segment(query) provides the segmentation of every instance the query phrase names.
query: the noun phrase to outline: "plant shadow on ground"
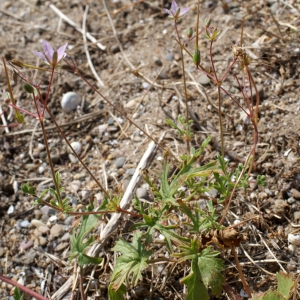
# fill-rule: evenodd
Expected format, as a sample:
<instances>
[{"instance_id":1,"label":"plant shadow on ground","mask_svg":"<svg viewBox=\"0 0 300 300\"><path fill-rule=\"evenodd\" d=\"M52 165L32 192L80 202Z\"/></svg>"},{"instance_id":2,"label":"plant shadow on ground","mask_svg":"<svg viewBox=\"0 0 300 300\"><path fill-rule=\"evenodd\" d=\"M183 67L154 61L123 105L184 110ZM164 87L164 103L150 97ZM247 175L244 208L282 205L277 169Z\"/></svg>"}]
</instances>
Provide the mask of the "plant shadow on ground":
<instances>
[{"instance_id":1,"label":"plant shadow on ground","mask_svg":"<svg viewBox=\"0 0 300 300\"><path fill-rule=\"evenodd\" d=\"M276 289L276 274L281 268L296 274L299 269L297 261L299 249L287 241L288 234L297 230L300 209L299 146L298 94L299 90L299 39L297 18L300 8L296 1L288 6L272 1L262 5L254 1L225 5L205 1L201 6L202 26L205 16L218 16L212 18L213 27L223 29L213 49L216 69L221 72L232 62L232 45L239 41L243 17L245 21L243 38L245 46L251 46L250 53L252 61L250 67L261 97L258 128L259 136L252 179L246 191L239 189L235 195L225 221L227 227L237 220L246 221L239 229L246 237L237 253L245 278L253 292L265 291L272 287ZM102 50L93 43L87 42L93 64L105 86L99 90L130 118L158 140L161 132L168 131L162 145L178 157L187 151L184 139L165 123L166 118L176 122L179 114L185 115L185 107L180 104L184 91L182 82L181 55L172 23L166 17L163 8L171 5L165 1L148 1L107 3L124 53L121 52L102 4L86 1L90 6L85 27L106 49ZM0 140L1 204L1 265L4 274L41 293L41 286L46 286L45 296L53 295L73 274L74 266L68 260L70 254L68 234L76 219L59 215L42 207L33 207L33 198L16 189L16 182L20 185L30 180L40 191L50 186L51 173L43 164L47 162L42 134L34 119L26 116L26 122L1 133ZM49 108L71 142L80 142L83 148L81 157L92 171L115 192L125 190L129 179L146 149L148 141L145 136L104 101L90 88L73 74L60 71L52 86ZM69 43L68 56L73 58L79 68L95 85L99 84L92 74L87 61L82 34L65 21L59 22L61 16L45 2L7 2L1 20L4 31L11 33L3 38L0 48L6 60L14 59L34 63L36 59L31 51L41 51L40 40L48 40L54 45ZM200 167L216 159L219 149L217 94L214 86L207 78L196 71L193 62L184 54L188 91L189 106L195 114L191 144L197 150L210 133L216 141L209 144L197 161ZM71 160L67 146L55 130L51 121L46 119L45 124L50 140L50 147L55 170L60 172L63 184L72 206L88 205L92 198L98 205L103 199L103 195L90 176L75 160ZM179 281L189 273L188 265L170 262L166 265L159 265L143 271L143 278L138 287L129 290L130 297L147 298L152 287L152 299L180 299L185 289ZM248 120L230 99L225 98L223 104L223 124L225 145L229 150L229 168L235 169L240 161L245 159L253 144L252 128ZM129 228L142 220L126 214L121 223L100 253L105 262L85 276L84 285L88 285L87 295L95 299L105 299L116 258L111 251L121 236L125 241L132 242L133 236ZM224 275L226 283L239 293L243 287L230 251L216 247L225 263ZM61 3L54 1L50 2L81 27L85 8L77 1ZM81 106L74 112L64 113L59 104L63 94L70 91L78 92L82 100ZM159 149L157 155L148 171L151 180L156 181L162 172L160 159L165 153ZM15 97L24 109L33 111L32 101L18 85L14 86ZM231 94L243 99L232 72L224 83ZM208 44L202 37L199 44L204 67L209 67ZM179 25L180 35L185 37L185 29L194 26L195 17L182 19ZM44 75L31 71L26 73L43 87L47 85ZM163 257L168 249L158 244L152 248L156 258ZM51 229L42 233L38 231L32 221L38 219ZM267 187L257 187L256 182L257 175L266 175ZM4 298L11 294L12 287L2 284L0 295ZM189 16L196 15L197 6L192 2ZM54 229L56 224L65 226L57 234ZM97 237L101 232L98 226L92 233ZM127 158L121 167L115 161ZM198 200L206 208L207 200L203 198ZM104 225L111 215L101 217ZM157 78L152 88L147 80L153 81ZM7 90L6 84L1 83L2 90ZM216 211L222 215L221 204ZM145 193L145 185L139 190ZM25 226L27 219L32 225Z\"/></svg>"}]
</instances>

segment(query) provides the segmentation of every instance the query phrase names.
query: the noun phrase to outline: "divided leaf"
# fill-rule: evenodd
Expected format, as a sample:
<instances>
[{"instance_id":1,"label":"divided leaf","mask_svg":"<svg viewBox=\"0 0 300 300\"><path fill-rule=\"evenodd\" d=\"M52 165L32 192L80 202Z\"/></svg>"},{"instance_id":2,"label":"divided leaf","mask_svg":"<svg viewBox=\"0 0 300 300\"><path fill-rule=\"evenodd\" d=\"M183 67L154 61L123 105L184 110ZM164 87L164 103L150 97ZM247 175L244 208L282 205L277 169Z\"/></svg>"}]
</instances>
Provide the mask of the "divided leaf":
<instances>
[{"instance_id":1,"label":"divided leaf","mask_svg":"<svg viewBox=\"0 0 300 300\"><path fill-rule=\"evenodd\" d=\"M131 282L133 286L137 286L138 280L142 278L141 271L145 269L148 266L147 261L150 256L152 252L146 250L141 240L141 232L135 232L132 243L128 243L122 238L117 242L115 246L112 250L119 251L122 255L118 257L111 279L112 285L112 289L117 290L121 287L124 282L127 284ZM131 281L130 278L131 274L132 276Z\"/></svg>"},{"instance_id":2,"label":"divided leaf","mask_svg":"<svg viewBox=\"0 0 300 300\"><path fill-rule=\"evenodd\" d=\"M186 284L188 291L186 298L186 300L199 300L199 296L201 295L201 299L204 300L209 300L209 296L206 288L202 280L201 274L197 265L197 261L192 261L192 265L191 269L190 274L181 280L181 283Z\"/></svg>"},{"instance_id":3,"label":"divided leaf","mask_svg":"<svg viewBox=\"0 0 300 300\"><path fill-rule=\"evenodd\" d=\"M223 275L219 272L224 269L224 264L223 260L215 257L219 255L219 252L215 251L210 251L210 247L209 247L203 250L198 258L198 265L202 278L203 281L206 287L210 286L214 295L218 296L221 294L222 290L222 285L225 281Z\"/></svg>"},{"instance_id":4,"label":"divided leaf","mask_svg":"<svg viewBox=\"0 0 300 300\"><path fill-rule=\"evenodd\" d=\"M182 283L186 284L188 288L188 292L187 299L194 300L199 299L199 295L201 295L202 299L209 299L208 291L207 291L210 286L212 293L218 297L222 291L222 285L224 282L224 278L221 272L224 268L224 264L222 260L215 257L220 254L216 251L211 251L210 247L206 248L199 253L199 245L197 241L193 240L190 246L181 246L180 249L184 251L178 254L174 254L174 256L181 257L180 261L191 260L191 271L189 275L181 280Z\"/></svg>"},{"instance_id":5,"label":"divided leaf","mask_svg":"<svg viewBox=\"0 0 300 300\"><path fill-rule=\"evenodd\" d=\"M84 243L83 241L85 237L97 224L98 220L97 216L92 214L93 215L84 215L82 218L82 222L79 231L77 235L73 234L72 234L70 238L71 244L71 248L70 259L72 259L76 256L78 256L78 265L81 267L86 264L92 263L94 264L98 264L102 262L102 258L92 257L89 256L85 254L86 249L94 242L94 237L92 236Z\"/></svg>"}]
</instances>

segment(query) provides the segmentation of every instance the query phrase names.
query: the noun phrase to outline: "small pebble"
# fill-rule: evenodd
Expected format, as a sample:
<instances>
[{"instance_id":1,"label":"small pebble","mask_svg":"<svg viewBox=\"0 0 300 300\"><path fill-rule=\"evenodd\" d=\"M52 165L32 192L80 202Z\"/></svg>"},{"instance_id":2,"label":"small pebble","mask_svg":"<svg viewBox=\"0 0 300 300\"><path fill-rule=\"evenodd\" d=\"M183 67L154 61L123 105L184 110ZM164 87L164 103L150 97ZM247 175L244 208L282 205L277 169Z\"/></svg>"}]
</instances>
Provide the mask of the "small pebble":
<instances>
[{"instance_id":1,"label":"small pebble","mask_svg":"<svg viewBox=\"0 0 300 300\"><path fill-rule=\"evenodd\" d=\"M80 99L79 95L74 92L68 92L62 96L61 106L64 112L69 113L72 111L76 110L78 105L79 105L80 101Z\"/></svg>"},{"instance_id":2,"label":"small pebble","mask_svg":"<svg viewBox=\"0 0 300 300\"><path fill-rule=\"evenodd\" d=\"M102 124L98 126L99 133L102 134L105 132L108 126L108 124Z\"/></svg>"},{"instance_id":3,"label":"small pebble","mask_svg":"<svg viewBox=\"0 0 300 300\"><path fill-rule=\"evenodd\" d=\"M31 224L37 228L41 227L42 226L46 226L46 224L45 224L41 221L34 219L31 221Z\"/></svg>"},{"instance_id":4,"label":"small pebble","mask_svg":"<svg viewBox=\"0 0 300 300\"><path fill-rule=\"evenodd\" d=\"M45 226L40 226L38 229L39 232L43 234L47 234L50 230L49 227Z\"/></svg>"},{"instance_id":5,"label":"small pebble","mask_svg":"<svg viewBox=\"0 0 300 300\"><path fill-rule=\"evenodd\" d=\"M168 53L166 56L167 61L173 61L174 59L174 55L172 53Z\"/></svg>"},{"instance_id":6,"label":"small pebble","mask_svg":"<svg viewBox=\"0 0 300 300\"><path fill-rule=\"evenodd\" d=\"M295 213L294 211L294 220L296 220L296 221L300 219L300 211L296 211Z\"/></svg>"},{"instance_id":7,"label":"small pebble","mask_svg":"<svg viewBox=\"0 0 300 300\"><path fill-rule=\"evenodd\" d=\"M108 125L113 125L115 121L114 118L110 117L109 118L107 122Z\"/></svg>"},{"instance_id":8,"label":"small pebble","mask_svg":"<svg viewBox=\"0 0 300 300\"><path fill-rule=\"evenodd\" d=\"M55 222L57 220L57 216L56 215L52 215L48 220L51 222Z\"/></svg>"},{"instance_id":9,"label":"small pebble","mask_svg":"<svg viewBox=\"0 0 300 300\"><path fill-rule=\"evenodd\" d=\"M46 215L49 214L50 207L48 206L42 206L44 207L40 207L42 208L40 209L42 213L42 214Z\"/></svg>"},{"instance_id":10,"label":"small pebble","mask_svg":"<svg viewBox=\"0 0 300 300\"><path fill-rule=\"evenodd\" d=\"M142 85L142 86L144 89L148 89L150 86L151 85L147 82L143 82Z\"/></svg>"},{"instance_id":11,"label":"small pebble","mask_svg":"<svg viewBox=\"0 0 300 300\"><path fill-rule=\"evenodd\" d=\"M29 226L30 222L28 220L24 220L20 222L20 226L23 228L27 228Z\"/></svg>"},{"instance_id":12,"label":"small pebble","mask_svg":"<svg viewBox=\"0 0 300 300\"><path fill-rule=\"evenodd\" d=\"M68 156L71 162L73 163L77 163L78 161L78 160L73 154L69 154Z\"/></svg>"},{"instance_id":13,"label":"small pebble","mask_svg":"<svg viewBox=\"0 0 300 300\"><path fill-rule=\"evenodd\" d=\"M81 155L80 154L82 150L82 146L80 142L75 141L71 143L72 148L73 148L77 155Z\"/></svg>"},{"instance_id":14,"label":"small pebble","mask_svg":"<svg viewBox=\"0 0 300 300\"><path fill-rule=\"evenodd\" d=\"M72 225L73 221L74 223L75 217L74 216L70 216L68 217L64 220L64 224L67 225Z\"/></svg>"},{"instance_id":15,"label":"small pebble","mask_svg":"<svg viewBox=\"0 0 300 300\"><path fill-rule=\"evenodd\" d=\"M65 249L69 246L69 242L63 242L59 244L58 244L56 248L54 250L55 252L59 252Z\"/></svg>"},{"instance_id":16,"label":"small pebble","mask_svg":"<svg viewBox=\"0 0 300 300\"><path fill-rule=\"evenodd\" d=\"M26 242L24 241L21 242L19 248L20 249L26 250L33 246L34 244L33 240L30 240Z\"/></svg>"},{"instance_id":17,"label":"small pebble","mask_svg":"<svg viewBox=\"0 0 300 300\"><path fill-rule=\"evenodd\" d=\"M41 210L37 209L35 211L34 209L34 214L37 219L39 219L42 215L42 214Z\"/></svg>"},{"instance_id":18,"label":"small pebble","mask_svg":"<svg viewBox=\"0 0 300 300\"><path fill-rule=\"evenodd\" d=\"M50 233L53 237L58 237L62 235L63 233L63 225L59 224L56 224L51 228Z\"/></svg>"},{"instance_id":19,"label":"small pebble","mask_svg":"<svg viewBox=\"0 0 300 300\"><path fill-rule=\"evenodd\" d=\"M69 241L70 239L70 234L71 233L67 232L62 236L61 241L62 242Z\"/></svg>"},{"instance_id":20,"label":"small pebble","mask_svg":"<svg viewBox=\"0 0 300 300\"><path fill-rule=\"evenodd\" d=\"M40 167L38 169L39 174L42 174L45 170L47 168L47 164L46 163L42 163Z\"/></svg>"},{"instance_id":21,"label":"small pebble","mask_svg":"<svg viewBox=\"0 0 300 300\"><path fill-rule=\"evenodd\" d=\"M34 243L36 246L45 246L47 243L47 239L41 236L39 237L37 237Z\"/></svg>"},{"instance_id":22,"label":"small pebble","mask_svg":"<svg viewBox=\"0 0 300 300\"><path fill-rule=\"evenodd\" d=\"M147 189L143 188L137 188L136 193L136 195L138 198L147 199L149 198L149 195Z\"/></svg>"},{"instance_id":23,"label":"small pebble","mask_svg":"<svg viewBox=\"0 0 300 300\"><path fill-rule=\"evenodd\" d=\"M126 159L125 157L118 157L115 161L114 163L116 167L116 168L120 168L123 167L124 163L125 163Z\"/></svg>"},{"instance_id":24,"label":"small pebble","mask_svg":"<svg viewBox=\"0 0 300 300\"><path fill-rule=\"evenodd\" d=\"M297 190L293 188L294 189L291 189L290 193L292 194L290 195L296 199L300 199L300 192Z\"/></svg>"},{"instance_id":25,"label":"small pebble","mask_svg":"<svg viewBox=\"0 0 300 300\"><path fill-rule=\"evenodd\" d=\"M295 252L297 250L297 246L293 245L294 244L289 244L288 246L288 250L291 252Z\"/></svg>"},{"instance_id":26,"label":"small pebble","mask_svg":"<svg viewBox=\"0 0 300 300\"><path fill-rule=\"evenodd\" d=\"M288 234L288 242L293 245L297 245L296 246L300 245L300 235Z\"/></svg>"},{"instance_id":27,"label":"small pebble","mask_svg":"<svg viewBox=\"0 0 300 300\"><path fill-rule=\"evenodd\" d=\"M129 101L124 105L126 107L124 108L128 108L130 109L134 108L140 100L140 98L135 98Z\"/></svg>"},{"instance_id":28,"label":"small pebble","mask_svg":"<svg viewBox=\"0 0 300 300\"><path fill-rule=\"evenodd\" d=\"M202 74L200 75L198 80L200 84L205 85L206 85L210 84L210 80L208 76L204 74Z\"/></svg>"},{"instance_id":29,"label":"small pebble","mask_svg":"<svg viewBox=\"0 0 300 300\"><path fill-rule=\"evenodd\" d=\"M14 211L14 206L12 205L10 205L9 210L8 208L7 214L12 214Z\"/></svg>"}]
</instances>

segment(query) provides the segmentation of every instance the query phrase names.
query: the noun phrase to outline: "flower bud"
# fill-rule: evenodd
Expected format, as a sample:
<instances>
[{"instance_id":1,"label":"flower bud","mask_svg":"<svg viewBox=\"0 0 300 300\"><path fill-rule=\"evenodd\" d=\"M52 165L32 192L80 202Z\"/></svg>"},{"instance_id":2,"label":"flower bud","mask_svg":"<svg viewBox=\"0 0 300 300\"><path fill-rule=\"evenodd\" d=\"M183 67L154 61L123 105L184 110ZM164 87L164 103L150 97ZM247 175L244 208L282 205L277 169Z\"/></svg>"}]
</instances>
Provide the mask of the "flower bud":
<instances>
[{"instance_id":1,"label":"flower bud","mask_svg":"<svg viewBox=\"0 0 300 300\"><path fill-rule=\"evenodd\" d=\"M12 64L21 68L24 66L24 63L21 61L17 59L14 59L10 61Z\"/></svg>"},{"instance_id":2,"label":"flower bud","mask_svg":"<svg viewBox=\"0 0 300 300\"><path fill-rule=\"evenodd\" d=\"M17 110L15 110L16 114L16 119L19 124L20 124L24 123L25 119L24 121L24 116Z\"/></svg>"},{"instance_id":3,"label":"flower bud","mask_svg":"<svg viewBox=\"0 0 300 300\"><path fill-rule=\"evenodd\" d=\"M208 18L204 20L204 23L205 27L209 27L211 22L211 20L212 19Z\"/></svg>"},{"instance_id":4,"label":"flower bud","mask_svg":"<svg viewBox=\"0 0 300 300\"><path fill-rule=\"evenodd\" d=\"M192 28L188 28L186 32L188 38L190 39L193 35L193 29Z\"/></svg>"}]
</instances>

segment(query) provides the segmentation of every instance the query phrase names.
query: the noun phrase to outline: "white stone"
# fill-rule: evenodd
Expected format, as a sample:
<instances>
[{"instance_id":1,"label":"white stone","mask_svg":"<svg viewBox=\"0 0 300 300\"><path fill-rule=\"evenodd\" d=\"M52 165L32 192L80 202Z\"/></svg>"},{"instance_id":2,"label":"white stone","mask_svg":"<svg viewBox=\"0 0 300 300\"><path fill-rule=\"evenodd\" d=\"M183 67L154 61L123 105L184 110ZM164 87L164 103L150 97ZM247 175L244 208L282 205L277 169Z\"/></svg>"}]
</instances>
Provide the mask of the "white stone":
<instances>
[{"instance_id":1,"label":"white stone","mask_svg":"<svg viewBox=\"0 0 300 300\"><path fill-rule=\"evenodd\" d=\"M300 235L288 234L288 242L293 245L300 245Z\"/></svg>"},{"instance_id":2,"label":"white stone","mask_svg":"<svg viewBox=\"0 0 300 300\"><path fill-rule=\"evenodd\" d=\"M69 113L72 111L76 110L80 102L80 98L78 94L74 92L68 92L62 96L61 106L64 112Z\"/></svg>"},{"instance_id":3,"label":"white stone","mask_svg":"<svg viewBox=\"0 0 300 300\"><path fill-rule=\"evenodd\" d=\"M80 154L82 150L82 146L80 142L75 141L71 143L72 148L73 148L77 155L81 155Z\"/></svg>"}]
</instances>

